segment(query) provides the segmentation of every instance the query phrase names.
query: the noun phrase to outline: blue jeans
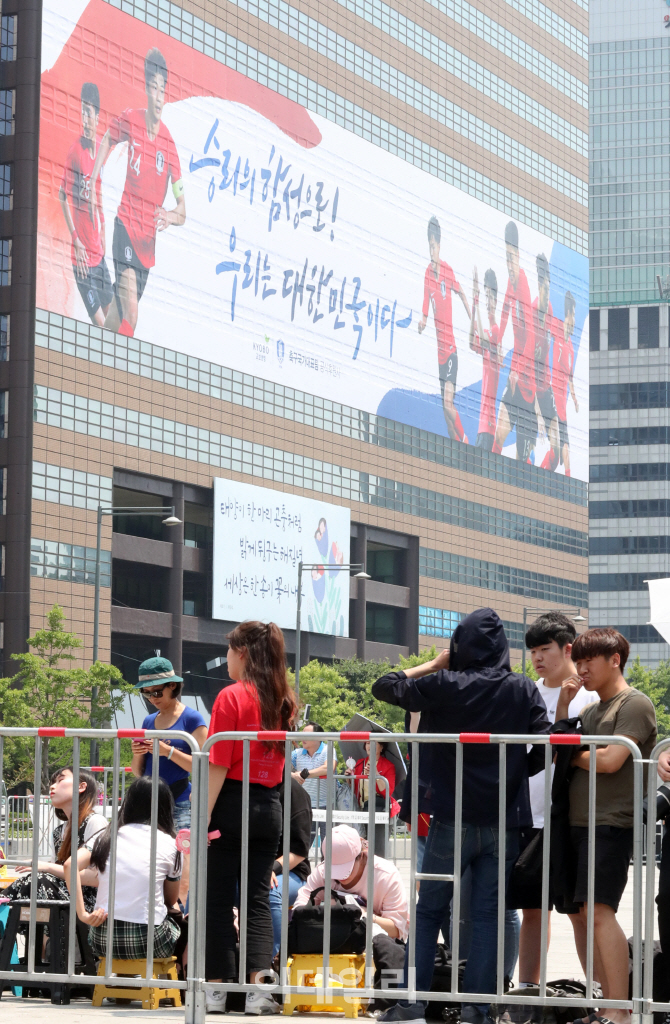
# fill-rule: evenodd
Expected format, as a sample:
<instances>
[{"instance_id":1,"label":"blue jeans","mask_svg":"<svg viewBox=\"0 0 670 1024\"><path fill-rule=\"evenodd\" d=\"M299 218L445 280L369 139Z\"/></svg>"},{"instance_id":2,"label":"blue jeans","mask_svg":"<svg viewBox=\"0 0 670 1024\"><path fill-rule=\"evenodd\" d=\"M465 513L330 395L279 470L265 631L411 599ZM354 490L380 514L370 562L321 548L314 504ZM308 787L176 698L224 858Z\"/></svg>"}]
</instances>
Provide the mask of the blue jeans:
<instances>
[{"instance_id":1,"label":"blue jeans","mask_svg":"<svg viewBox=\"0 0 670 1024\"><path fill-rule=\"evenodd\" d=\"M181 829L190 828L191 824L191 804L189 799L185 801L175 803L174 810L174 824L177 831Z\"/></svg>"},{"instance_id":2,"label":"blue jeans","mask_svg":"<svg viewBox=\"0 0 670 1024\"><path fill-rule=\"evenodd\" d=\"M278 886L270 889L269 898L273 932L273 958L279 952L281 939L281 917L282 899L284 875L277 876ZM289 907L293 904L297 896L299 890L305 882L292 870L289 874Z\"/></svg>"},{"instance_id":3,"label":"blue jeans","mask_svg":"<svg viewBox=\"0 0 670 1024\"><path fill-rule=\"evenodd\" d=\"M461 882L459 956L460 961L468 959L472 936L472 922L470 910L472 875L470 867L462 873ZM517 911L507 909L505 913L505 946L504 969L505 976L511 980L517 965L519 950L520 921ZM442 925L443 938L451 947L453 942L453 925L450 905L447 917ZM426 836L417 836L417 872L421 873L427 838Z\"/></svg>"},{"instance_id":4,"label":"blue jeans","mask_svg":"<svg viewBox=\"0 0 670 1024\"><path fill-rule=\"evenodd\" d=\"M462 828L461 855L462 873L470 867L472 879L470 906L472 937L464 978L464 990L471 992L494 992L496 987L497 961L498 865L499 836L497 828L465 824ZM416 989L429 992L432 982L437 939L452 898L453 882L422 881L416 913ZM453 825L433 819L427 839L422 868L425 873L453 874L453 863L455 830ZM505 867L507 884L512 867L518 855L518 829L507 829L506 834ZM462 1005L468 1019L477 1019L478 1014L487 1014L491 1004ZM407 985L408 961L406 957L405 980Z\"/></svg>"}]
</instances>

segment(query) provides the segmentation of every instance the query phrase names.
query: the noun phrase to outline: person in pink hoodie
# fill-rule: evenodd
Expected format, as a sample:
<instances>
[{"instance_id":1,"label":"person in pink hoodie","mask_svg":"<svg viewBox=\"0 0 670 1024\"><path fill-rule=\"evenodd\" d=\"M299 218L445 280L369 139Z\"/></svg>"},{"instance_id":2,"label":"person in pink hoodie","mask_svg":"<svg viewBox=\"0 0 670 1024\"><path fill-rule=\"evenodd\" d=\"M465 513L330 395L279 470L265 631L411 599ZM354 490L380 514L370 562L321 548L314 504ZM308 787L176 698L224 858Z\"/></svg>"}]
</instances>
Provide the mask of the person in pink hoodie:
<instances>
[{"instance_id":1,"label":"person in pink hoodie","mask_svg":"<svg viewBox=\"0 0 670 1024\"><path fill-rule=\"evenodd\" d=\"M330 838L325 841L331 845L331 889L339 893L349 894L362 906L364 917L372 911L373 933L373 953L375 965L374 987L386 990L401 983L409 925L409 908L407 894L399 872L393 863L381 857L373 856L374 885L372 909L367 906L369 858L367 842L350 825L340 825L333 828ZM325 877L325 862L320 862L313 870L299 891L293 908L306 905L315 890L322 889L315 897L315 904L322 902ZM383 1000L375 1000L375 1004L368 1009L380 1008L391 1004Z\"/></svg>"}]
</instances>

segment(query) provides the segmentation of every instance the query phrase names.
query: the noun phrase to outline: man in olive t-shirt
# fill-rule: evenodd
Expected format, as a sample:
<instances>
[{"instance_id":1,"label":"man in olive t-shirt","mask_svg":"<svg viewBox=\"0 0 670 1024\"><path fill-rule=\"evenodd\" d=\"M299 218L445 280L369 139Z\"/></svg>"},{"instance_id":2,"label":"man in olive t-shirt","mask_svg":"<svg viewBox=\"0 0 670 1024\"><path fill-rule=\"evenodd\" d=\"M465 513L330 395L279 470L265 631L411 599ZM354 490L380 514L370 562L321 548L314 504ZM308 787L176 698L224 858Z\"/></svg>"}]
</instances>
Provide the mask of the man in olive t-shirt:
<instances>
[{"instance_id":1,"label":"man in olive t-shirt","mask_svg":"<svg viewBox=\"0 0 670 1024\"><path fill-rule=\"evenodd\" d=\"M604 998L625 1001L628 997L628 946L626 938L616 919L616 912L626 884L633 849L634 767L629 748L618 743L596 749L596 815L594 901L594 977L601 982ZM569 704L581 687L598 693L600 701L583 708L580 714L584 735L626 736L637 745L643 757L648 757L656 742L657 730L654 706L647 696L628 686L623 675L630 648L627 640L613 628L594 628L578 636L573 644L572 657L578 673L563 682L556 713L556 720L567 717ZM589 773L590 751L578 751L571 762L575 770L570 783L570 826L572 847L576 864L575 903L580 905L580 928L575 927L577 950L585 972L588 871ZM616 1024L629 1024L629 1011L609 1008L606 1015Z\"/></svg>"}]
</instances>

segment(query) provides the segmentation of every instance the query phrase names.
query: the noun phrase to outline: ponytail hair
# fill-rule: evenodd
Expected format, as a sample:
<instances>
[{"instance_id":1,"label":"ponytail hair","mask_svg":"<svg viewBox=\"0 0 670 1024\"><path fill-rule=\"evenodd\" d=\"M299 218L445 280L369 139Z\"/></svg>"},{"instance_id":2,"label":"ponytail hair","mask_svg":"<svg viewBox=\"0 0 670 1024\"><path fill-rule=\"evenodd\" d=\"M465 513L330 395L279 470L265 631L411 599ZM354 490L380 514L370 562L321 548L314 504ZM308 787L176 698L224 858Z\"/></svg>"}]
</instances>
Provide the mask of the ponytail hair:
<instances>
[{"instance_id":1,"label":"ponytail hair","mask_svg":"<svg viewBox=\"0 0 670 1024\"><path fill-rule=\"evenodd\" d=\"M259 621L248 620L239 624L226 638L233 649L246 651L246 672L249 682L253 683L258 694L262 730L289 730L296 711L296 702L287 678L285 644L282 630L274 623L265 624Z\"/></svg>"}]
</instances>

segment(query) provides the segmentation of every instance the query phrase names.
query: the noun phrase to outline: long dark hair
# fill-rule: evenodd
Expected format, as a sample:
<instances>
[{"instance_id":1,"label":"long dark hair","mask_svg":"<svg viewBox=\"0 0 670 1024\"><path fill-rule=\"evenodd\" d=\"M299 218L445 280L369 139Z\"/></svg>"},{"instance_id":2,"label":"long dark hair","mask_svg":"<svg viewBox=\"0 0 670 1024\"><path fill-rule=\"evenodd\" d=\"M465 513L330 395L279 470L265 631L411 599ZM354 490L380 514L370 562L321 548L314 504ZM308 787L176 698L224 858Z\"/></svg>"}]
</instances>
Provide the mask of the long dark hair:
<instances>
[{"instance_id":1,"label":"long dark hair","mask_svg":"<svg viewBox=\"0 0 670 1024\"><path fill-rule=\"evenodd\" d=\"M263 730L289 730L296 711L295 699L287 678L285 647L283 631L273 622L267 624L251 620L240 623L227 637L229 644L234 650L246 650L246 661L247 679L255 686L259 698L261 725Z\"/></svg>"},{"instance_id":2,"label":"long dark hair","mask_svg":"<svg viewBox=\"0 0 670 1024\"><path fill-rule=\"evenodd\" d=\"M118 827L131 824L151 824L152 780L150 776L144 776L135 780L126 792L118 817ZM157 825L158 829L174 838L176 834L174 826L174 803L171 791L165 780L158 778L158 806ZM105 871L110 852L111 840L111 823L97 839L94 845L90 863L101 872Z\"/></svg>"},{"instance_id":3,"label":"long dark hair","mask_svg":"<svg viewBox=\"0 0 670 1024\"><path fill-rule=\"evenodd\" d=\"M84 821L91 813L96 803L98 794L98 784L96 778L90 771L80 768L79 775L79 782L87 784L84 792L79 794L79 802L77 832ZM57 856L57 863L64 863L70 857L72 841L72 823L61 809L55 808L54 812L57 818L67 822L63 834L63 838ZM73 790L74 788L74 771L72 766L66 766L54 771L49 783L54 784L68 771L73 777Z\"/></svg>"}]
</instances>

